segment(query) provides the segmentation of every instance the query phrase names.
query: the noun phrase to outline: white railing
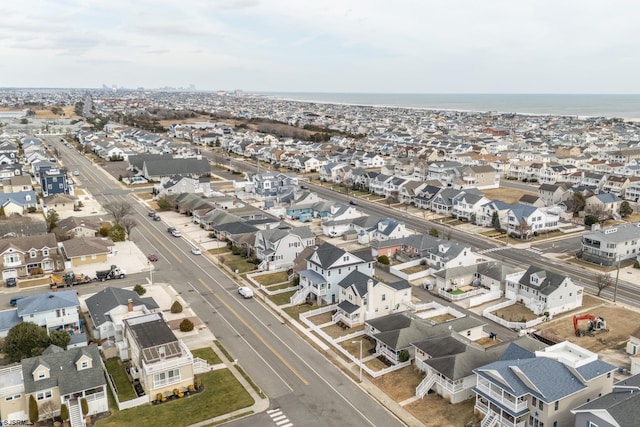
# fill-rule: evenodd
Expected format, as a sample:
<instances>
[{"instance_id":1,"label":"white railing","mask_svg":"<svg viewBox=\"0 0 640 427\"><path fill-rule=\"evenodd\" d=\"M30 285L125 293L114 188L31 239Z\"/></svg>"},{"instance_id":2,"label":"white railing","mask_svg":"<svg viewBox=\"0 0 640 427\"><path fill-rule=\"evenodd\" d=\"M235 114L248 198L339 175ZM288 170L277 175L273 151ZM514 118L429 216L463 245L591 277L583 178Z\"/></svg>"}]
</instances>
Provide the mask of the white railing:
<instances>
[{"instance_id":1,"label":"white railing","mask_svg":"<svg viewBox=\"0 0 640 427\"><path fill-rule=\"evenodd\" d=\"M483 288L478 288L480 289L475 289L471 291L467 291L462 293L456 294L451 293L448 291L443 289L439 289L438 294L445 299L452 301L457 301L468 298L478 295L483 294L489 292Z\"/></svg>"},{"instance_id":2,"label":"white railing","mask_svg":"<svg viewBox=\"0 0 640 427\"><path fill-rule=\"evenodd\" d=\"M351 318L347 315L340 311L338 311L332 316L332 320L335 324L336 323L342 322L351 327L353 326L353 322Z\"/></svg>"},{"instance_id":3,"label":"white railing","mask_svg":"<svg viewBox=\"0 0 640 427\"><path fill-rule=\"evenodd\" d=\"M489 396L501 404L509 409L514 412L518 412L522 410L527 408L527 402L523 401L517 402L515 397L513 397L513 400L505 397L504 393L498 393L486 385L482 383L478 383L476 386L477 389L481 391L483 395Z\"/></svg>"},{"instance_id":4,"label":"white railing","mask_svg":"<svg viewBox=\"0 0 640 427\"><path fill-rule=\"evenodd\" d=\"M290 299L291 304L296 305L300 304L304 301L305 301L310 292L311 288L311 286L307 285L302 287L291 296Z\"/></svg>"},{"instance_id":5,"label":"white railing","mask_svg":"<svg viewBox=\"0 0 640 427\"><path fill-rule=\"evenodd\" d=\"M483 420L482 419L481 427L494 427L497 423L499 420L499 414L493 411L489 410L487 414Z\"/></svg>"},{"instance_id":6,"label":"white railing","mask_svg":"<svg viewBox=\"0 0 640 427\"><path fill-rule=\"evenodd\" d=\"M202 373L212 371L212 366L205 360L197 357L193 359L193 366L194 374Z\"/></svg>"},{"instance_id":7,"label":"white railing","mask_svg":"<svg viewBox=\"0 0 640 427\"><path fill-rule=\"evenodd\" d=\"M71 427L85 427L85 421L83 415L82 417L81 408L78 400L75 405L69 403L69 419Z\"/></svg>"},{"instance_id":8,"label":"white railing","mask_svg":"<svg viewBox=\"0 0 640 427\"><path fill-rule=\"evenodd\" d=\"M185 357L184 356L173 359L167 360L161 362L147 363L142 360L142 368L143 372L147 375L153 374L159 372L163 372L168 370L172 368L179 368L186 365L190 365L193 360L191 356Z\"/></svg>"},{"instance_id":9,"label":"white railing","mask_svg":"<svg viewBox=\"0 0 640 427\"><path fill-rule=\"evenodd\" d=\"M416 397L423 398L433 386L437 379L437 373L432 372L426 376L416 388Z\"/></svg>"}]
</instances>

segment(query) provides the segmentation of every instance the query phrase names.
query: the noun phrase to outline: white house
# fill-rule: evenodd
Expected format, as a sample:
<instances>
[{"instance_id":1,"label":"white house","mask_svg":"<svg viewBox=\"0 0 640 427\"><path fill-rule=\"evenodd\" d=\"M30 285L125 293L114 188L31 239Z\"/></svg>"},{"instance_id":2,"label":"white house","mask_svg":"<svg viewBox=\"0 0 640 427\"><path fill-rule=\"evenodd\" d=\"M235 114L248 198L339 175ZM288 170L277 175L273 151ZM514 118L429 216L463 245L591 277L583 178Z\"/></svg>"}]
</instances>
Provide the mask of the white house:
<instances>
[{"instance_id":1,"label":"white house","mask_svg":"<svg viewBox=\"0 0 640 427\"><path fill-rule=\"evenodd\" d=\"M523 304L536 315L542 315L546 312L552 315L572 310L582 306L583 292L583 287L574 284L570 278L559 274L532 266L525 272L520 272L507 276L505 295L506 299L515 300Z\"/></svg>"},{"instance_id":2,"label":"white house","mask_svg":"<svg viewBox=\"0 0 640 427\"><path fill-rule=\"evenodd\" d=\"M272 270L283 269L292 267L295 259L306 247L315 245L315 236L308 226L296 227L292 227L282 223L280 226L275 228L257 231L254 245L256 252L256 257L263 262L258 266L262 270Z\"/></svg>"},{"instance_id":3,"label":"white house","mask_svg":"<svg viewBox=\"0 0 640 427\"><path fill-rule=\"evenodd\" d=\"M367 320L397 312L408 310L412 295L410 283L403 280L388 284L379 281L359 271L354 271L337 284L340 288L339 297L339 302L336 308L336 312L333 316L333 322L341 322L351 327L363 324Z\"/></svg>"}]
</instances>

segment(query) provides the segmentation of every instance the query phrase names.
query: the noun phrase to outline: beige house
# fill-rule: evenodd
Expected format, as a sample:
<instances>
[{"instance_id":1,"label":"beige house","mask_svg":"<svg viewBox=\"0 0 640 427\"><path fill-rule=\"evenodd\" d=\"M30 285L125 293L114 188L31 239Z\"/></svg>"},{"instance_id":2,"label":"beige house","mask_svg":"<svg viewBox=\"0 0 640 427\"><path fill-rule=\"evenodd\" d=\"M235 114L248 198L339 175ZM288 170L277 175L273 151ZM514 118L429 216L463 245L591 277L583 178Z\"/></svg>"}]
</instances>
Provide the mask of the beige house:
<instances>
[{"instance_id":1,"label":"beige house","mask_svg":"<svg viewBox=\"0 0 640 427\"><path fill-rule=\"evenodd\" d=\"M28 173L23 175L12 176L6 179L2 180L2 187L4 193L10 193L26 191L32 191L33 187L31 177Z\"/></svg>"},{"instance_id":2,"label":"beige house","mask_svg":"<svg viewBox=\"0 0 640 427\"><path fill-rule=\"evenodd\" d=\"M484 189L499 188L499 173L492 166L486 165L481 166L470 166L462 168L459 175L453 181L453 187L457 189L476 188L481 190Z\"/></svg>"},{"instance_id":3,"label":"beige house","mask_svg":"<svg viewBox=\"0 0 640 427\"><path fill-rule=\"evenodd\" d=\"M2 272L2 280L6 280L9 278L22 278L63 269L63 261L59 252L55 236L52 232L47 234L0 239L0 268Z\"/></svg>"},{"instance_id":4,"label":"beige house","mask_svg":"<svg viewBox=\"0 0 640 427\"><path fill-rule=\"evenodd\" d=\"M69 213L74 212L74 208L78 200L78 198L74 196L66 194L52 194L54 195L47 196L42 199L43 206L50 210L52 209L59 213Z\"/></svg>"},{"instance_id":5,"label":"beige house","mask_svg":"<svg viewBox=\"0 0 640 427\"><path fill-rule=\"evenodd\" d=\"M72 239L58 243L66 259L65 262L67 268L73 268L89 264L104 263L108 261L107 257L112 251L115 244L112 240L93 237L84 237L80 238Z\"/></svg>"},{"instance_id":6,"label":"beige house","mask_svg":"<svg viewBox=\"0 0 640 427\"><path fill-rule=\"evenodd\" d=\"M168 396L173 395L176 389L180 392L186 391L188 387L194 385L194 359L190 351L182 341L177 339L165 321L161 313L152 313L137 317L124 319L124 340L127 345L126 350L128 358L131 364L131 374L134 380L138 379L150 402L156 400L158 395Z\"/></svg>"},{"instance_id":7,"label":"beige house","mask_svg":"<svg viewBox=\"0 0 640 427\"><path fill-rule=\"evenodd\" d=\"M108 411L108 403L105 377L97 345L65 350L51 344L40 356L23 359L21 364L0 370L0 416L3 420L28 421L30 395L34 397L39 407L40 419L60 414L61 405L66 404L70 411L71 425L84 426L80 411L80 400L83 398L87 400L90 415Z\"/></svg>"},{"instance_id":8,"label":"beige house","mask_svg":"<svg viewBox=\"0 0 640 427\"><path fill-rule=\"evenodd\" d=\"M77 238L84 237L95 237L101 226L100 224L89 219L80 218L73 216L71 216L59 221L56 226L56 229L64 233L69 237Z\"/></svg>"}]
</instances>

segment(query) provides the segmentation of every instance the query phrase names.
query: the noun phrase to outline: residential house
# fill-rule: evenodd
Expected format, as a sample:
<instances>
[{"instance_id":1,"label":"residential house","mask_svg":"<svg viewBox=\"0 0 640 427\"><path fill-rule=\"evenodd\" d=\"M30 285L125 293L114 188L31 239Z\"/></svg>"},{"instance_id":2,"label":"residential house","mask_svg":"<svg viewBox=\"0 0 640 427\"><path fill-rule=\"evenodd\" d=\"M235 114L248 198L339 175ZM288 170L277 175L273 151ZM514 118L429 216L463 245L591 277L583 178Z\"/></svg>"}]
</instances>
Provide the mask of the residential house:
<instances>
[{"instance_id":1,"label":"residential house","mask_svg":"<svg viewBox=\"0 0 640 427\"><path fill-rule=\"evenodd\" d=\"M637 260L640 255L640 223L635 223L631 224L621 224L605 229L601 229L589 232L582 236L580 255L585 260L598 264L609 266L627 260Z\"/></svg>"},{"instance_id":2,"label":"residential house","mask_svg":"<svg viewBox=\"0 0 640 427\"><path fill-rule=\"evenodd\" d=\"M306 247L315 245L315 235L308 226L298 227L292 227L283 223L279 226L274 228L263 230L258 230L255 234L255 242L254 244L256 257L263 262L258 266L262 270L270 270L287 269L292 267L295 259Z\"/></svg>"},{"instance_id":3,"label":"residential house","mask_svg":"<svg viewBox=\"0 0 640 427\"><path fill-rule=\"evenodd\" d=\"M56 239L53 233L7 238L0 239L0 267L2 271L2 279L28 277L34 275L42 274L64 269L63 259L58 249Z\"/></svg>"},{"instance_id":4,"label":"residential house","mask_svg":"<svg viewBox=\"0 0 640 427\"><path fill-rule=\"evenodd\" d=\"M596 194L586 198L584 212L606 218L619 215L622 199L615 194L607 193L600 194Z\"/></svg>"},{"instance_id":5,"label":"residential house","mask_svg":"<svg viewBox=\"0 0 640 427\"><path fill-rule=\"evenodd\" d=\"M20 215L24 215L30 212L35 212L37 208L38 204L36 193L31 190L23 191L7 193L0 193L0 205L3 209L5 216L8 217L15 214Z\"/></svg>"},{"instance_id":6,"label":"residential house","mask_svg":"<svg viewBox=\"0 0 640 427\"><path fill-rule=\"evenodd\" d=\"M134 291L113 287L107 287L102 289L85 300L86 305L88 312L89 322L92 339L100 341L101 340L110 339L116 342L122 342L123 338L124 319L134 317L159 311L159 306L152 297L141 297Z\"/></svg>"},{"instance_id":7,"label":"residential house","mask_svg":"<svg viewBox=\"0 0 640 427\"><path fill-rule=\"evenodd\" d=\"M484 416L483 426L506 426L513 427L525 425L536 426L554 426L558 427L574 425L574 417L571 410L612 390L613 379L612 372L617 368L598 359L598 355L566 341L535 352L535 357L528 357L525 353L519 352L474 370L477 376L475 409Z\"/></svg>"},{"instance_id":8,"label":"residential house","mask_svg":"<svg viewBox=\"0 0 640 427\"><path fill-rule=\"evenodd\" d=\"M184 193L201 194L207 195L212 192L211 185L211 180L210 176L203 176L197 177L174 175L174 176L161 177L159 184L154 185L154 190L156 193L156 197L160 198L172 195Z\"/></svg>"},{"instance_id":9,"label":"residential house","mask_svg":"<svg viewBox=\"0 0 640 427\"><path fill-rule=\"evenodd\" d=\"M434 324L427 319L420 318L407 312L402 312L367 320L365 328L367 335L375 340L375 353L384 357L393 364L400 364L400 355L404 350L409 355L408 360L412 360L415 356L415 350L414 343L453 332L460 334L473 341L480 339L483 335L483 327L486 323L474 317L469 316L453 319L443 323Z\"/></svg>"},{"instance_id":10,"label":"residential house","mask_svg":"<svg viewBox=\"0 0 640 427\"><path fill-rule=\"evenodd\" d=\"M477 166L471 166L461 167L459 170L459 175L454 178L452 182L452 187L457 189L476 188L481 190L486 189L499 188L500 175L491 165L479 165Z\"/></svg>"},{"instance_id":11,"label":"residential house","mask_svg":"<svg viewBox=\"0 0 640 427\"><path fill-rule=\"evenodd\" d=\"M31 177L28 173L23 175L13 175L9 177L2 180L2 189L4 193L11 193L33 191L33 187Z\"/></svg>"},{"instance_id":12,"label":"residential house","mask_svg":"<svg viewBox=\"0 0 640 427\"><path fill-rule=\"evenodd\" d=\"M508 220L508 213L513 207L513 205L507 203L499 200L494 200L481 206L479 212L476 217L476 224L486 227L492 227L500 229L506 229ZM497 224L495 224L493 220L497 218Z\"/></svg>"},{"instance_id":13,"label":"residential house","mask_svg":"<svg viewBox=\"0 0 640 427\"><path fill-rule=\"evenodd\" d=\"M103 239L99 237L81 237L63 241L57 244L65 258L65 268L74 268L84 266L90 264L104 263L108 262L108 257L113 251L115 244L109 239Z\"/></svg>"},{"instance_id":14,"label":"residential house","mask_svg":"<svg viewBox=\"0 0 640 427\"><path fill-rule=\"evenodd\" d=\"M130 364L130 372L134 380L138 380L150 402L155 401L158 395L168 396L173 395L175 389L183 392L187 390L189 386L194 384L194 359L191 353L182 340L177 339L165 321L161 313L151 313L136 317L124 319L124 340L126 344L125 355Z\"/></svg>"},{"instance_id":15,"label":"residential house","mask_svg":"<svg viewBox=\"0 0 640 427\"><path fill-rule=\"evenodd\" d=\"M434 162L429 165L429 171L427 179L434 179L439 181L443 186L448 187L452 186L455 178L458 174L458 169L463 165L459 162L447 161L444 162Z\"/></svg>"},{"instance_id":16,"label":"residential house","mask_svg":"<svg viewBox=\"0 0 640 427\"><path fill-rule=\"evenodd\" d=\"M519 203L510 208L507 212L507 232L511 235L527 240L530 236L545 232L556 230L559 224L559 213L549 209L530 206Z\"/></svg>"},{"instance_id":17,"label":"residential house","mask_svg":"<svg viewBox=\"0 0 640 427\"><path fill-rule=\"evenodd\" d=\"M42 198L42 202L43 208L46 212L49 210L55 210L59 215L64 214L73 215L72 213L76 211L78 201L78 197L70 194L53 194Z\"/></svg>"},{"instance_id":18,"label":"residential house","mask_svg":"<svg viewBox=\"0 0 640 427\"><path fill-rule=\"evenodd\" d=\"M209 176L211 172L211 167L207 159L187 158L173 158L164 154L163 156L143 159L143 163L139 175L150 181L159 181L163 178L177 176L175 175L197 178L204 176ZM131 156L135 158L139 156Z\"/></svg>"},{"instance_id":19,"label":"residential house","mask_svg":"<svg viewBox=\"0 0 640 427\"><path fill-rule=\"evenodd\" d=\"M551 316L578 308L582 306L583 292L583 287L574 284L570 277L536 267L531 265L526 272L518 272L508 276L506 282L505 297L523 304L536 315L541 316L546 313Z\"/></svg>"},{"instance_id":20,"label":"residential house","mask_svg":"<svg viewBox=\"0 0 640 427\"><path fill-rule=\"evenodd\" d=\"M628 177L612 175L609 175L606 179L602 188L602 193L610 193L625 199L625 193L627 189L631 182L630 178Z\"/></svg>"},{"instance_id":21,"label":"residential house","mask_svg":"<svg viewBox=\"0 0 640 427\"><path fill-rule=\"evenodd\" d=\"M3 386L0 390L0 416L9 423L19 423L29 419L29 402L32 395L40 408L39 415L40 419L46 418L50 413L57 417L60 413L61 404L65 404L69 410L72 425L84 426L84 418L81 413L80 399L87 399L89 416L109 411L105 375L97 346L63 349L55 345L51 345L44 350L40 356L22 359L21 364L0 370L0 382ZM43 406L48 404L49 408L45 411Z\"/></svg>"},{"instance_id":22,"label":"residential house","mask_svg":"<svg viewBox=\"0 0 640 427\"><path fill-rule=\"evenodd\" d=\"M291 304L298 304L308 300L316 302L320 305L337 303L339 296L339 283L353 271L358 271L372 278L374 271L374 263L369 250L354 252L349 252L328 243L324 243L318 247L307 258L307 269L299 272L300 282L300 288L291 298Z\"/></svg>"},{"instance_id":23,"label":"residential house","mask_svg":"<svg viewBox=\"0 0 640 427\"><path fill-rule=\"evenodd\" d=\"M544 202L544 206L553 206L559 203L565 199L565 195L569 187L564 183L557 183L555 184L543 184L538 187L538 195L540 199Z\"/></svg>"},{"instance_id":24,"label":"residential house","mask_svg":"<svg viewBox=\"0 0 640 427\"><path fill-rule=\"evenodd\" d=\"M76 238L87 237L95 237L100 229L101 225L90 218L83 218L74 216L70 216L59 221L56 225L56 231L63 233L68 237Z\"/></svg>"},{"instance_id":25,"label":"residential house","mask_svg":"<svg viewBox=\"0 0 640 427\"><path fill-rule=\"evenodd\" d=\"M404 259L412 259L421 258L425 259L428 266L436 271L441 269L474 264L478 261L478 255L473 252L470 247L462 245L458 242L450 240L439 239L433 236L425 234L414 234L406 237L402 239L402 248L395 256Z\"/></svg>"},{"instance_id":26,"label":"residential house","mask_svg":"<svg viewBox=\"0 0 640 427\"><path fill-rule=\"evenodd\" d=\"M515 340L503 342L489 347L485 347L457 332L445 331L444 334L413 343L415 358L415 367L426 373L425 377L416 388L416 396L421 398L433 389L437 394L455 404L474 397L475 393L474 389L477 383L477 376L474 372L475 369L503 358L510 358L517 354L522 357L534 357L534 352L543 349L546 345L526 335Z\"/></svg>"},{"instance_id":27,"label":"residential house","mask_svg":"<svg viewBox=\"0 0 640 427\"><path fill-rule=\"evenodd\" d=\"M519 204L531 206L536 207L545 207L546 205L544 201L539 197L535 195L531 194L523 194L520 198L517 203Z\"/></svg>"},{"instance_id":28,"label":"residential house","mask_svg":"<svg viewBox=\"0 0 640 427\"><path fill-rule=\"evenodd\" d=\"M86 338L81 328L81 323L79 319L79 310L80 304L77 295L75 291L59 291L42 293L20 299L16 302L17 312L17 316L24 322L30 322L42 327L49 333L53 330L64 330L70 333L72 337L72 344L86 345Z\"/></svg>"},{"instance_id":29,"label":"residential house","mask_svg":"<svg viewBox=\"0 0 640 427\"><path fill-rule=\"evenodd\" d=\"M612 392L598 397L570 411L575 415L575 421L573 425L577 427L587 426L592 427L616 427L633 426L637 424L640 413L640 375L635 375L613 384Z\"/></svg>"},{"instance_id":30,"label":"residential house","mask_svg":"<svg viewBox=\"0 0 640 427\"><path fill-rule=\"evenodd\" d=\"M253 183L253 193L257 196L264 199L277 199L280 201L288 201L293 200L295 190L297 190L298 182L297 176L274 172L268 172L264 173L254 174L250 177Z\"/></svg>"},{"instance_id":31,"label":"residential house","mask_svg":"<svg viewBox=\"0 0 640 427\"><path fill-rule=\"evenodd\" d=\"M411 285L404 280L387 284L374 279L359 271L353 271L337 284L340 288L338 305L332 319L336 323L342 323L350 327L361 325L367 320L397 312L408 310L411 299Z\"/></svg>"},{"instance_id":32,"label":"residential house","mask_svg":"<svg viewBox=\"0 0 640 427\"><path fill-rule=\"evenodd\" d=\"M451 212L452 217L461 220L474 223L483 206L489 202L490 200L480 194L473 192L470 193L462 192L452 198L453 206Z\"/></svg>"},{"instance_id":33,"label":"residential house","mask_svg":"<svg viewBox=\"0 0 640 427\"><path fill-rule=\"evenodd\" d=\"M43 197L45 197L56 194L72 194L72 187L68 181L66 172L58 169L49 169L41 171L40 179L39 180Z\"/></svg>"}]
</instances>

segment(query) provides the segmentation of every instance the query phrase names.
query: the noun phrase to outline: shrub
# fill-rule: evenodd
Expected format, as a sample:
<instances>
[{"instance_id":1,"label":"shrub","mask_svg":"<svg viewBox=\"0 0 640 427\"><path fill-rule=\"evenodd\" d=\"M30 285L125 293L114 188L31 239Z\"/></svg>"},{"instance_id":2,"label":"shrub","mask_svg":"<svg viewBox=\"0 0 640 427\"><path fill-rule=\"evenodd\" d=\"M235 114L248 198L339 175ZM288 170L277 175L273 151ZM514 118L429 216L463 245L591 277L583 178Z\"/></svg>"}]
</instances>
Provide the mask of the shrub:
<instances>
[{"instance_id":1,"label":"shrub","mask_svg":"<svg viewBox=\"0 0 640 427\"><path fill-rule=\"evenodd\" d=\"M390 263L389 257L385 255L382 255L377 258L378 263L385 265L389 265Z\"/></svg>"},{"instance_id":2,"label":"shrub","mask_svg":"<svg viewBox=\"0 0 640 427\"><path fill-rule=\"evenodd\" d=\"M398 357L399 362L402 363L408 361L410 357L408 350L404 349L399 352Z\"/></svg>"},{"instance_id":3,"label":"shrub","mask_svg":"<svg viewBox=\"0 0 640 427\"><path fill-rule=\"evenodd\" d=\"M584 223L586 226L590 226L599 222L599 220L598 216L594 215L586 215L585 218Z\"/></svg>"},{"instance_id":4,"label":"shrub","mask_svg":"<svg viewBox=\"0 0 640 427\"><path fill-rule=\"evenodd\" d=\"M164 397L162 393L157 393L156 396L156 400L159 401L163 401Z\"/></svg>"},{"instance_id":5,"label":"shrub","mask_svg":"<svg viewBox=\"0 0 640 427\"><path fill-rule=\"evenodd\" d=\"M185 332L189 332L193 330L194 329L194 325L193 322L188 319L185 318L180 324L179 327L180 331Z\"/></svg>"},{"instance_id":6,"label":"shrub","mask_svg":"<svg viewBox=\"0 0 640 427\"><path fill-rule=\"evenodd\" d=\"M68 408L66 404L62 404L60 408L60 416L63 421L67 421L69 418L69 412Z\"/></svg>"},{"instance_id":7,"label":"shrub","mask_svg":"<svg viewBox=\"0 0 640 427\"><path fill-rule=\"evenodd\" d=\"M146 289L140 284L138 284L134 286L133 290L140 296L144 295L146 293Z\"/></svg>"},{"instance_id":8,"label":"shrub","mask_svg":"<svg viewBox=\"0 0 640 427\"><path fill-rule=\"evenodd\" d=\"M200 377L196 375L194 377L194 386L196 390L200 389L202 385L202 381Z\"/></svg>"},{"instance_id":9,"label":"shrub","mask_svg":"<svg viewBox=\"0 0 640 427\"><path fill-rule=\"evenodd\" d=\"M87 415L89 411L88 402L86 398L82 398L81 401L81 405L82 413L85 417Z\"/></svg>"},{"instance_id":10,"label":"shrub","mask_svg":"<svg viewBox=\"0 0 640 427\"><path fill-rule=\"evenodd\" d=\"M171 309L171 313L177 314L175 313L181 313L183 310L183 308L181 304L176 300L172 305L170 311Z\"/></svg>"}]
</instances>

